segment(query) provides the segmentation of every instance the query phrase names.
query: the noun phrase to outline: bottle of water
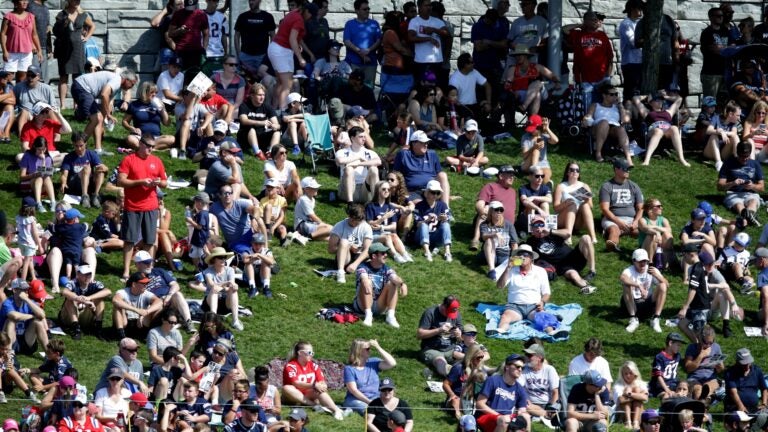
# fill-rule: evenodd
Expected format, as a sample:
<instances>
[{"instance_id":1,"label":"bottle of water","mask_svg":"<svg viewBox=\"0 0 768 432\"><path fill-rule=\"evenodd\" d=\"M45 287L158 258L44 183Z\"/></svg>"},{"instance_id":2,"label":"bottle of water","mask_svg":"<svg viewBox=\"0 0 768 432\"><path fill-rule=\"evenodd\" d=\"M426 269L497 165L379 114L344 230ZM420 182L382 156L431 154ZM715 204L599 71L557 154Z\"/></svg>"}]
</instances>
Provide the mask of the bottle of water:
<instances>
[{"instance_id":1,"label":"bottle of water","mask_svg":"<svg viewBox=\"0 0 768 432\"><path fill-rule=\"evenodd\" d=\"M664 264L663 259L663 251L661 247L657 247L653 259L653 266L660 270L663 269Z\"/></svg>"}]
</instances>

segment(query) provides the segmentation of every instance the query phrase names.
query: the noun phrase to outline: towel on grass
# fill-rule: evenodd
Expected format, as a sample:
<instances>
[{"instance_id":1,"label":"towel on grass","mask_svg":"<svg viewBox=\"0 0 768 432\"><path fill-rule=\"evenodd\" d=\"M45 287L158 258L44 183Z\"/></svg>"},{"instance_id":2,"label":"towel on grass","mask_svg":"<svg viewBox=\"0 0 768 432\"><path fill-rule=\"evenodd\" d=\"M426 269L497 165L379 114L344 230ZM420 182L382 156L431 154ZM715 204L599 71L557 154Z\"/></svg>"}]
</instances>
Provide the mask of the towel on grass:
<instances>
[{"instance_id":1,"label":"towel on grass","mask_svg":"<svg viewBox=\"0 0 768 432\"><path fill-rule=\"evenodd\" d=\"M556 338L542 331L535 329L530 320L524 320L511 324L508 332L496 334L488 337L500 339L517 340L526 340L532 337L537 337L544 341L551 342L558 342L568 340L572 324L582 314L582 307L578 304L568 304L559 306L550 303L545 306L544 311L562 317L558 330L562 329L568 332L565 336ZM491 330L495 330L498 326L499 319L504 310L504 305L488 304L482 303L477 306L476 310L485 316L486 320L486 331Z\"/></svg>"}]
</instances>

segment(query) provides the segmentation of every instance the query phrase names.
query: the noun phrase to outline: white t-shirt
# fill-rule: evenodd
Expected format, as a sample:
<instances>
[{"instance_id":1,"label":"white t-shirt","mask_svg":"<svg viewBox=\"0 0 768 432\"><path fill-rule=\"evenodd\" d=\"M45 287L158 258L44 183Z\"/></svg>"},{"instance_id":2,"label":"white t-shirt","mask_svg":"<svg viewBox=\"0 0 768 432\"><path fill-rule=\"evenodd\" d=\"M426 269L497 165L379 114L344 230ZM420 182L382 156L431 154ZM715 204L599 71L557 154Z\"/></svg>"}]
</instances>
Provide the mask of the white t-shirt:
<instances>
[{"instance_id":1,"label":"white t-shirt","mask_svg":"<svg viewBox=\"0 0 768 432\"><path fill-rule=\"evenodd\" d=\"M458 70L452 74L449 80L449 84L457 88L458 92L458 102L464 105L472 105L477 103L476 88L477 85L484 85L487 81L485 77L476 70L473 69L470 73L465 75Z\"/></svg>"},{"instance_id":2,"label":"white t-shirt","mask_svg":"<svg viewBox=\"0 0 768 432\"><path fill-rule=\"evenodd\" d=\"M521 274L520 267L513 267L508 271L509 279L507 283L508 294L507 299L507 303L526 305L538 304L545 295L549 295L551 292L548 278L545 270L539 266L533 265L530 271L525 275Z\"/></svg>"},{"instance_id":3,"label":"white t-shirt","mask_svg":"<svg viewBox=\"0 0 768 432\"><path fill-rule=\"evenodd\" d=\"M614 384L612 393L612 397L614 401L618 406L619 397L623 395L626 389L630 387L639 388L648 391L648 387L646 383L639 378L636 378L635 382L631 385L627 385L621 378Z\"/></svg>"},{"instance_id":4,"label":"white t-shirt","mask_svg":"<svg viewBox=\"0 0 768 432\"><path fill-rule=\"evenodd\" d=\"M525 366L521 375L518 379L518 383L525 387L530 402L537 405L545 405L550 403L550 398L552 394L552 390L559 388L559 377L554 367L550 365L546 364L538 371L536 371L528 365Z\"/></svg>"},{"instance_id":5,"label":"white t-shirt","mask_svg":"<svg viewBox=\"0 0 768 432\"><path fill-rule=\"evenodd\" d=\"M592 363L587 363L587 362L582 353L573 358L569 365L568 371L568 375L582 375L589 370L595 370L599 372L602 377L606 379L610 383L613 381L608 362L601 356L596 357Z\"/></svg>"},{"instance_id":6,"label":"white t-shirt","mask_svg":"<svg viewBox=\"0 0 768 432\"><path fill-rule=\"evenodd\" d=\"M228 24L226 16L222 13L216 10L213 14L209 14L206 10L206 15L208 20L209 30L209 41L206 50L206 57L224 57L224 49L222 41L227 41L228 29Z\"/></svg>"},{"instance_id":7,"label":"white t-shirt","mask_svg":"<svg viewBox=\"0 0 768 432\"><path fill-rule=\"evenodd\" d=\"M372 150L362 147L356 151L350 146L336 152L336 159L337 161L341 158L346 159L351 157L356 159L361 157L366 160L378 159L378 157ZM358 166L354 168L355 185L363 184L366 180L368 173L368 166ZM338 167L342 168L344 167L337 162ZM342 170L342 178L343 176L343 169Z\"/></svg>"},{"instance_id":8,"label":"white t-shirt","mask_svg":"<svg viewBox=\"0 0 768 432\"><path fill-rule=\"evenodd\" d=\"M654 277L648 273L646 265L646 271L639 273L633 265L631 265L622 272L622 277L628 277L634 283L644 286L648 293L646 298L651 298L653 287L658 285L659 281ZM633 286L633 297L636 301L642 298L640 290Z\"/></svg>"},{"instance_id":9,"label":"white t-shirt","mask_svg":"<svg viewBox=\"0 0 768 432\"><path fill-rule=\"evenodd\" d=\"M165 97L163 90L167 90L176 95L180 95L183 88L184 78L184 72L179 72L175 77L171 77L170 73L167 69L159 75L157 83L158 92L161 96L162 101L166 104L172 105L176 103L176 102Z\"/></svg>"},{"instance_id":10,"label":"white t-shirt","mask_svg":"<svg viewBox=\"0 0 768 432\"><path fill-rule=\"evenodd\" d=\"M365 239L373 240L373 235L371 227L367 222L363 221L353 228L349 223L347 217L345 219L335 224L331 231L331 235L335 235L341 239L346 239L353 245L360 247Z\"/></svg>"},{"instance_id":11,"label":"white t-shirt","mask_svg":"<svg viewBox=\"0 0 768 432\"><path fill-rule=\"evenodd\" d=\"M95 405L101 409L101 415L105 417L116 418L118 413L122 412L127 419L129 410L128 403L128 399L130 398L132 393L126 388L122 386L120 399L117 403L109 397L107 388L103 388L97 391L94 395L94 399Z\"/></svg>"},{"instance_id":12,"label":"white t-shirt","mask_svg":"<svg viewBox=\"0 0 768 432\"><path fill-rule=\"evenodd\" d=\"M297 170L294 162L285 160L283 170L279 170L272 159L265 162L263 171L265 174L265 181L262 189L266 189L266 182L267 178L275 178L285 187L290 186L293 174ZM266 175L270 172L270 176Z\"/></svg>"},{"instance_id":13,"label":"white t-shirt","mask_svg":"<svg viewBox=\"0 0 768 432\"><path fill-rule=\"evenodd\" d=\"M409 22L408 31L415 31L418 37L430 37L438 41L437 45L430 42L419 42L414 44L414 61L417 63L442 63L443 59L441 41L440 36L435 33L428 35L422 32L424 27L431 27L437 29L445 27L445 23L440 19L433 17L425 20L418 15Z\"/></svg>"}]
</instances>

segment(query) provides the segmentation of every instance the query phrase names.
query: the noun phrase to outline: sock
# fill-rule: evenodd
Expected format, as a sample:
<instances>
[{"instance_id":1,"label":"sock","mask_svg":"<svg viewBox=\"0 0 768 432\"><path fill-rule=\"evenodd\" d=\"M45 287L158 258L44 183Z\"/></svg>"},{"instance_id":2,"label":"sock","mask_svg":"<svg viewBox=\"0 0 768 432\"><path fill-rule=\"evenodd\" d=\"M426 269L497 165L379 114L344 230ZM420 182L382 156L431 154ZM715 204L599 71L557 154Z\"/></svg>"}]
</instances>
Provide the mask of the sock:
<instances>
[{"instance_id":1,"label":"sock","mask_svg":"<svg viewBox=\"0 0 768 432\"><path fill-rule=\"evenodd\" d=\"M269 286L270 284L270 278L264 278L262 281L264 286Z\"/></svg>"},{"instance_id":2,"label":"sock","mask_svg":"<svg viewBox=\"0 0 768 432\"><path fill-rule=\"evenodd\" d=\"M364 312L365 316L366 319L370 317L372 317L372 310L370 308L366 308Z\"/></svg>"},{"instance_id":3,"label":"sock","mask_svg":"<svg viewBox=\"0 0 768 432\"><path fill-rule=\"evenodd\" d=\"M388 318L389 317L394 318L395 316L395 311L391 309L389 309L386 314Z\"/></svg>"},{"instance_id":4,"label":"sock","mask_svg":"<svg viewBox=\"0 0 768 432\"><path fill-rule=\"evenodd\" d=\"M248 283L249 288L255 288L256 286L256 284L254 280L249 280Z\"/></svg>"}]
</instances>

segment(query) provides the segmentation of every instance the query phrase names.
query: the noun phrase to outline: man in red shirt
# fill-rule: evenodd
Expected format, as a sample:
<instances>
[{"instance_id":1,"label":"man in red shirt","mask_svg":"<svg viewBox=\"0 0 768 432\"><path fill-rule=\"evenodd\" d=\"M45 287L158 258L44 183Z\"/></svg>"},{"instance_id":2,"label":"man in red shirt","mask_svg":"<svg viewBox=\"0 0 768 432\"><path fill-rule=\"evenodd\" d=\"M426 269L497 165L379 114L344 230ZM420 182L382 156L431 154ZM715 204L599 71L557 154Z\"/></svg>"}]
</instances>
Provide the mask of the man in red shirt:
<instances>
[{"instance_id":1,"label":"man in red shirt","mask_svg":"<svg viewBox=\"0 0 768 432\"><path fill-rule=\"evenodd\" d=\"M209 37L209 28L207 14L198 8L198 0L184 0L185 9L176 11L173 15L168 30L168 34L175 44L175 51L181 62L183 70L187 70L191 68L199 68L202 63L202 57L205 53L205 49L208 45ZM191 81L195 74L189 74L192 76L186 77Z\"/></svg>"},{"instance_id":2,"label":"man in red shirt","mask_svg":"<svg viewBox=\"0 0 768 432\"><path fill-rule=\"evenodd\" d=\"M613 71L613 50L612 45L606 34L600 29L601 21L596 13L590 10L583 16L583 25L575 24L564 26L562 30L566 37L567 42L574 53L573 73L575 82L581 84L585 97L584 106L589 107L593 101L593 95L597 96L594 102L599 102L598 86L601 82L609 79Z\"/></svg>"},{"instance_id":3,"label":"man in red shirt","mask_svg":"<svg viewBox=\"0 0 768 432\"><path fill-rule=\"evenodd\" d=\"M118 173L117 186L124 188L124 209L121 227L121 237L124 241L124 263L123 278L127 280L129 273L133 247L141 239L141 248L150 252L154 256L156 234L158 225L159 209L157 194L157 187L163 188L167 187L167 177L162 161L151 153L155 145L155 138L150 134L143 134L139 142L139 150L125 157L119 166Z\"/></svg>"}]
</instances>

